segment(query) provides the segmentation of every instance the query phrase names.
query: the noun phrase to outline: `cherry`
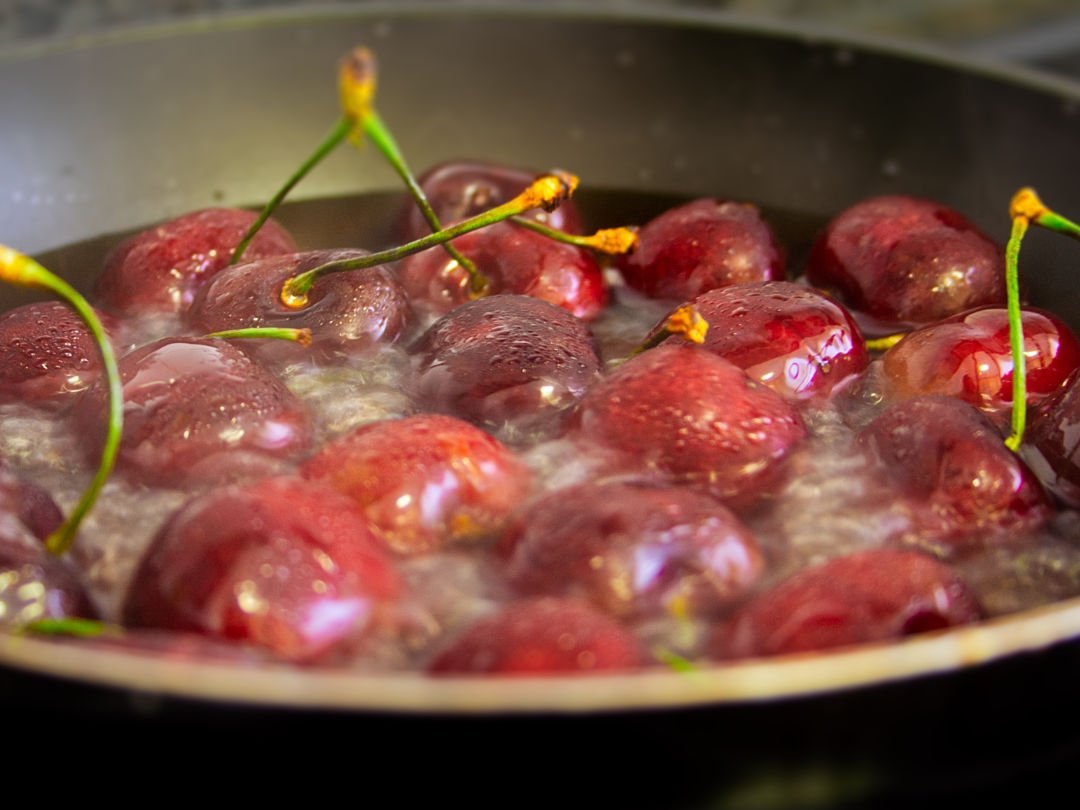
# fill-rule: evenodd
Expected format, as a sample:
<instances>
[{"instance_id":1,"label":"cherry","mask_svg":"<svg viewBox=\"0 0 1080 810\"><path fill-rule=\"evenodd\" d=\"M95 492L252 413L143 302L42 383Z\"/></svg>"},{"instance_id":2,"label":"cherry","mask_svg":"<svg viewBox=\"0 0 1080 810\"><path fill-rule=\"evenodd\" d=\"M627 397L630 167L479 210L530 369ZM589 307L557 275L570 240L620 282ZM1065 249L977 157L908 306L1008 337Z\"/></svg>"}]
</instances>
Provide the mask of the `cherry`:
<instances>
[{"instance_id":1,"label":"cherry","mask_svg":"<svg viewBox=\"0 0 1080 810\"><path fill-rule=\"evenodd\" d=\"M1036 478L1023 462L1004 446L1000 432L984 415L965 402L948 397L922 396L889 407L860 432L859 440L880 462L882 472L895 482L911 500L917 516L916 531L924 537L954 544L961 541L985 541L995 533L1016 532L1037 528L1049 518L1049 504Z\"/></svg>"},{"instance_id":2,"label":"cherry","mask_svg":"<svg viewBox=\"0 0 1080 810\"><path fill-rule=\"evenodd\" d=\"M654 472L669 480L702 488L711 494L739 507L760 496L779 480L786 455L806 436L806 428L795 408L774 391L754 381L732 363L698 347L687 345L664 345L633 358L587 392L579 412L580 428L585 437L623 453L623 469Z\"/></svg>"},{"instance_id":3,"label":"cherry","mask_svg":"<svg viewBox=\"0 0 1080 810\"><path fill-rule=\"evenodd\" d=\"M508 557L506 573L511 586L525 593L583 597L604 611L619 617L642 617L663 613L684 617L713 615L733 605L759 578L765 564L754 537L730 511L709 496L681 488L640 486L617 483L589 483L556 491L533 503L516 519L501 540Z\"/></svg>"},{"instance_id":4,"label":"cherry","mask_svg":"<svg viewBox=\"0 0 1080 810\"><path fill-rule=\"evenodd\" d=\"M268 649L286 660L310 661L345 652L380 623L400 592L400 581L381 544L354 503L323 486L293 478L267 478L245 485L231 485L194 498L168 519L142 558L123 606L124 623L132 627L169 629L249 642Z\"/></svg>"},{"instance_id":5,"label":"cherry","mask_svg":"<svg viewBox=\"0 0 1080 810\"><path fill-rule=\"evenodd\" d=\"M473 422L507 440L526 438L532 440L558 432L562 416L580 400L589 384L599 377L600 363L592 335L581 320L559 308L529 296L502 295L472 301L457 308L434 324L413 347L418 359L417 399L425 408L452 414Z\"/></svg>"},{"instance_id":6,"label":"cherry","mask_svg":"<svg viewBox=\"0 0 1080 810\"><path fill-rule=\"evenodd\" d=\"M882 361L888 396L905 397L921 393L946 395L962 399L987 412L1005 411L1011 406L1013 361L1009 337L1008 312L1003 308L984 308L960 314L910 333L885 354ZM1069 327L1052 314L1026 307L1021 313L1027 374L1027 400L1029 404L1038 402L1067 383L1069 377L1080 365L1080 343Z\"/></svg>"},{"instance_id":7,"label":"cherry","mask_svg":"<svg viewBox=\"0 0 1080 810\"><path fill-rule=\"evenodd\" d=\"M1035 414L1020 452L1048 490L1069 506L1080 507L1080 429L1080 376L1074 375L1068 385L1047 398Z\"/></svg>"},{"instance_id":8,"label":"cherry","mask_svg":"<svg viewBox=\"0 0 1080 810\"><path fill-rule=\"evenodd\" d=\"M599 266L590 252L578 247L554 241L530 230L508 223L498 223L455 239L452 244L471 260L490 283L489 293L511 293L529 295L560 307L581 318L592 319L598 315L606 303L606 292ZM401 281L414 303L421 303L433 313L443 314L471 299L470 278L441 248L431 248L403 259L398 268Z\"/></svg>"},{"instance_id":9,"label":"cherry","mask_svg":"<svg viewBox=\"0 0 1080 810\"><path fill-rule=\"evenodd\" d=\"M648 296L686 301L709 290L736 284L782 279L784 275L784 259L775 237L755 206L736 202L700 199L666 211L647 224L640 230L637 251L627 256L618 257L617 264L627 284Z\"/></svg>"},{"instance_id":10,"label":"cherry","mask_svg":"<svg viewBox=\"0 0 1080 810\"><path fill-rule=\"evenodd\" d=\"M141 232L120 243L107 257L104 270L97 282L96 293L105 309L127 314L183 312L190 306L199 287L208 279L227 266L233 250L258 215L241 209L213 208L189 213ZM291 236L276 221L270 220L261 228L244 255L249 259L296 252L297 248Z\"/></svg>"},{"instance_id":11,"label":"cherry","mask_svg":"<svg viewBox=\"0 0 1080 810\"><path fill-rule=\"evenodd\" d=\"M881 196L859 202L834 218L815 242L807 262L806 277L810 284L835 294L844 305L870 318L862 322L864 329L875 334L894 332L939 320L975 307L1004 304L1006 295L1003 250L959 213L934 201L903 196Z\"/></svg>"},{"instance_id":12,"label":"cherry","mask_svg":"<svg viewBox=\"0 0 1080 810\"><path fill-rule=\"evenodd\" d=\"M7 515L13 516L28 530L40 540L44 540L62 524L63 516L59 508L46 490L26 480L7 468L0 461L0 517Z\"/></svg>"},{"instance_id":13,"label":"cherry","mask_svg":"<svg viewBox=\"0 0 1080 810\"><path fill-rule=\"evenodd\" d=\"M829 649L868 642L896 639L917 633L971 623L981 618L982 610L966 586L947 565L918 552L878 549L836 558L798 573L738 609L716 634L715 653L721 659L776 655Z\"/></svg>"},{"instance_id":14,"label":"cherry","mask_svg":"<svg viewBox=\"0 0 1080 810\"><path fill-rule=\"evenodd\" d=\"M525 498L531 483L527 469L505 446L483 431L456 418L433 413L399 419L364 424L328 444L300 468L305 478L324 482L355 499L378 533L399 553L412 554L485 537L501 529L511 511Z\"/></svg>"},{"instance_id":15,"label":"cherry","mask_svg":"<svg viewBox=\"0 0 1080 810\"><path fill-rule=\"evenodd\" d=\"M217 481L252 472L264 474L267 461L290 458L305 450L310 440L309 418L303 406L277 378L243 351L225 341L213 339L171 338L151 343L125 356L119 363L123 387L125 425L117 465L142 483L165 486ZM94 457L99 453L104 429L105 393L100 381L79 401L74 413L86 451Z\"/></svg>"},{"instance_id":16,"label":"cherry","mask_svg":"<svg viewBox=\"0 0 1080 810\"><path fill-rule=\"evenodd\" d=\"M555 598L540 598L513 603L494 615L476 621L434 658L428 667L432 674L484 674L531 675L633 669L644 661L636 639L613 620L581 601Z\"/></svg>"},{"instance_id":17,"label":"cherry","mask_svg":"<svg viewBox=\"0 0 1080 810\"><path fill-rule=\"evenodd\" d=\"M703 346L740 367L751 377L791 400L800 400L827 395L839 384L862 372L870 362L864 339L850 315L828 297L804 286L782 281L772 281L726 287L710 290L693 299L692 304L710 325Z\"/></svg>"},{"instance_id":18,"label":"cherry","mask_svg":"<svg viewBox=\"0 0 1080 810\"><path fill-rule=\"evenodd\" d=\"M417 180L437 217L444 226L464 220L512 199L531 183L537 173L489 163L458 161L440 164L429 169ZM566 201L551 213L538 209L523 215L557 229L573 233L583 232L580 213L572 202ZM411 240L424 236L433 230L410 198L404 205L400 218L400 231L404 238Z\"/></svg>"},{"instance_id":19,"label":"cherry","mask_svg":"<svg viewBox=\"0 0 1080 810\"><path fill-rule=\"evenodd\" d=\"M82 392L98 378L102 371L101 357L91 332L77 313L63 303L51 301L28 304L0 314L0 402L24 402L45 407L55 407L70 403L74 395ZM119 327L108 318L103 318L111 332Z\"/></svg>"},{"instance_id":20,"label":"cherry","mask_svg":"<svg viewBox=\"0 0 1080 810\"><path fill-rule=\"evenodd\" d=\"M407 326L412 313L406 295L393 273L381 266L327 276L313 287L306 306L297 310L281 303L279 292L286 278L332 261L369 255L363 250L326 250L269 257L229 267L218 273L203 286L187 314L187 321L201 332L210 333L238 327L278 327L311 329L314 344L309 347L285 341L270 340L253 342L250 349L265 359L292 359L313 356L325 359L335 355L359 352L379 342L394 342Z\"/></svg>"},{"instance_id":21,"label":"cherry","mask_svg":"<svg viewBox=\"0 0 1080 810\"><path fill-rule=\"evenodd\" d=\"M65 561L48 553L43 546L22 533L19 528L4 520L5 509L0 505L0 627L18 629L41 619L61 619L73 617L96 618L98 614L79 579Z\"/></svg>"}]
</instances>

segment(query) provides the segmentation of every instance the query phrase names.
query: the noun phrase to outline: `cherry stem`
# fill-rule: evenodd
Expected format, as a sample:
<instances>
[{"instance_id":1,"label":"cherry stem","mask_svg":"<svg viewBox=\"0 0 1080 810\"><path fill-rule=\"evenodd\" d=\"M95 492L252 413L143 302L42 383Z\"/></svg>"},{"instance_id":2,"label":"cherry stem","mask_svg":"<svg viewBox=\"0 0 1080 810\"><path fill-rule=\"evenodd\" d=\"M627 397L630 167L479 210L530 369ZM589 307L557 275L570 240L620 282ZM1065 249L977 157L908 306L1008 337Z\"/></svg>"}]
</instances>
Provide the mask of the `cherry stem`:
<instances>
[{"instance_id":1,"label":"cherry stem","mask_svg":"<svg viewBox=\"0 0 1080 810\"><path fill-rule=\"evenodd\" d=\"M245 234L235 249L230 259L229 265L238 263L246 250L258 232L273 213L280 205L288 194L321 160L333 151L353 130L353 123L346 117L342 117L314 151L289 178L273 197L266 203L259 216Z\"/></svg>"},{"instance_id":2,"label":"cherry stem","mask_svg":"<svg viewBox=\"0 0 1080 810\"><path fill-rule=\"evenodd\" d=\"M220 331L207 334L204 338L237 339L272 339L296 342L303 346L310 346L312 342L312 334L310 328L252 327Z\"/></svg>"},{"instance_id":3,"label":"cherry stem","mask_svg":"<svg viewBox=\"0 0 1080 810\"><path fill-rule=\"evenodd\" d=\"M67 551L73 543L80 524L95 502L115 463L123 427L123 396L121 379L113 349L103 325L95 312L83 296L62 279L50 272L31 258L0 244L0 280L19 286L45 290L55 295L74 309L90 330L100 353L108 385L109 401L107 432L99 466L89 485L68 517L45 541L46 547L53 554L60 555Z\"/></svg>"},{"instance_id":4,"label":"cherry stem","mask_svg":"<svg viewBox=\"0 0 1080 810\"><path fill-rule=\"evenodd\" d=\"M119 634L120 629L97 620L74 617L65 618L41 619L29 623L20 628L21 633L33 635L91 638L111 633Z\"/></svg>"},{"instance_id":5,"label":"cherry stem","mask_svg":"<svg viewBox=\"0 0 1080 810\"><path fill-rule=\"evenodd\" d=\"M593 235L575 235L556 229L538 221L518 216L510 218L514 224L534 231L558 242L589 249L610 255L618 255L632 253L638 246L638 228L631 226L597 230Z\"/></svg>"},{"instance_id":6,"label":"cherry stem","mask_svg":"<svg viewBox=\"0 0 1080 810\"><path fill-rule=\"evenodd\" d=\"M421 187L406 162L395 140L375 110L371 109L363 122L364 132L376 146L404 183L423 216L433 232L442 231L442 225ZM490 282L471 260L466 257L451 244L446 242L442 247L469 276L471 293L475 297L482 297L490 289Z\"/></svg>"},{"instance_id":7,"label":"cherry stem","mask_svg":"<svg viewBox=\"0 0 1080 810\"><path fill-rule=\"evenodd\" d=\"M1010 203L1010 214L1014 219L1022 215L1031 223L1055 232L1080 239L1080 226L1049 208L1043 203L1033 188L1025 187L1016 193Z\"/></svg>"},{"instance_id":8,"label":"cherry stem","mask_svg":"<svg viewBox=\"0 0 1080 810\"><path fill-rule=\"evenodd\" d=\"M633 350L629 356L633 357L657 346L672 336L677 335L682 337L691 343L699 345L703 344L710 325L693 304L685 304L675 310L657 327L647 336L643 343Z\"/></svg>"},{"instance_id":9,"label":"cherry stem","mask_svg":"<svg viewBox=\"0 0 1080 810\"><path fill-rule=\"evenodd\" d=\"M1026 215L1014 211L1011 234L1006 246L1005 265L1008 318L1013 367L1011 426L1011 434L1005 441L1006 446L1014 452L1018 451L1022 441L1026 423L1026 361L1023 349L1024 340L1019 297L1018 260L1022 240L1028 228L1029 221Z\"/></svg>"},{"instance_id":10,"label":"cherry stem","mask_svg":"<svg viewBox=\"0 0 1080 810\"><path fill-rule=\"evenodd\" d=\"M553 210L576 190L579 181L577 177L566 172L554 170L548 174L542 175L518 196L509 201L449 227L397 247L353 259L333 261L287 279L282 286L280 298L285 306L295 309L303 308L308 302L307 294L318 279L325 274L361 269L395 261L433 246L441 245L462 235L538 207Z\"/></svg>"},{"instance_id":11,"label":"cherry stem","mask_svg":"<svg viewBox=\"0 0 1080 810\"><path fill-rule=\"evenodd\" d=\"M906 337L907 333L898 333L874 339L869 339L865 341L866 346L869 351L876 352L884 352L890 349Z\"/></svg>"}]
</instances>

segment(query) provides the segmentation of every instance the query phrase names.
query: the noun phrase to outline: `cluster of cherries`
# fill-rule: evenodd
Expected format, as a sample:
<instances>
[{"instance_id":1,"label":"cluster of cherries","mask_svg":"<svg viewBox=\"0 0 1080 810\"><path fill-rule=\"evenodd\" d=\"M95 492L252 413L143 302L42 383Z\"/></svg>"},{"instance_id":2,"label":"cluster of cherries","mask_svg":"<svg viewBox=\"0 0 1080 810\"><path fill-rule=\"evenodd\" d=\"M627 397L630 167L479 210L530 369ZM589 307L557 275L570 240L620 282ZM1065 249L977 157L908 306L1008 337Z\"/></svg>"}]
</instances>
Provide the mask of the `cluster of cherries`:
<instances>
[{"instance_id":1,"label":"cluster of cherries","mask_svg":"<svg viewBox=\"0 0 1080 810\"><path fill-rule=\"evenodd\" d=\"M485 227L391 263L319 276L299 306L282 294L289 280L315 268L365 260L362 250L301 251L271 218L230 263L256 216L235 208L197 211L137 234L111 251L92 298L118 355L124 422L115 466L132 487L187 489L191 497L160 528L136 567L117 615L99 616L71 557L49 554L42 543L63 521L52 497L8 465L0 468L0 625L19 630L80 616L122 626L130 636L160 630L247 643L293 663L356 661L375 637L415 645L415 595L402 567L431 555L470 554L497 578L485 610L443 614L408 660L431 673L537 673L631 669L666 660L720 660L833 648L975 622L984 611L951 563L969 552L1038 533L1059 507L1079 503L1080 343L1054 314L1025 307L1022 317L1031 426L1019 455L1004 446L1014 386L1003 250L959 214L933 202L893 195L861 202L832 219L818 238L801 279L786 281L784 251L754 205L703 198L667 211L641 227L634 252L608 260L562 236L583 233L582 218L573 203ZM51 412L71 429L92 465L108 440L109 387L92 333L75 313L59 303L35 303L0 315L0 404ZM840 451L860 460L867 477L904 507L904 526L884 527L873 546L786 571L784 538L759 534L802 460L814 454L823 422L846 427ZM323 438L305 403L282 381L286 367L358 363L391 344L408 353L407 413ZM419 182L437 222L450 225L512 200L531 185L531 175L508 167L456 162L431 169ZM605 358L590 326L641 302L671 311L628 357ZM553 484L529 460L536 447L559 445L588 460L588 479ZM409 204L398 222L403 241L427 236L433 223ZM215 336L252 328L300 330L301 342ZM905 336L873 360L882 335ZM708 330L678 329L688 319Z\"/></svg>"}]
</instances>

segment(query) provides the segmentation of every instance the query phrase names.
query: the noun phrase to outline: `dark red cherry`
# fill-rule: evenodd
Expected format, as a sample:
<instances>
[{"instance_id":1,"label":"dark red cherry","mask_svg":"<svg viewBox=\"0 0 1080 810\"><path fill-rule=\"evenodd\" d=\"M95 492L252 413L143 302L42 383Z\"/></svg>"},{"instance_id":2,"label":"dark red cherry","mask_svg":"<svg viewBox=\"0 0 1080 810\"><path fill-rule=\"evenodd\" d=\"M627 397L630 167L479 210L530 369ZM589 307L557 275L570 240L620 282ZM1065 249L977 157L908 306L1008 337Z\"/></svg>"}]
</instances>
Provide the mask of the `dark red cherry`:
<instances>
[{"instance_id":1,"label":"dark red cherry","mask_svg":"<svg viewBox=\"0 0 1080 810\"><path fill-rule=\"evenodd\" d=\"M1011 408L1013 363L1010 342L1007 310L1003 308L985 308L964 313L912 332L885 354L882 361L888 395L895 398L924 394L940 394L962 399L989 413ZM1029 404L1034 404L1065 385L1069 377L1080 365L1080 343L1066 324L1048 312L1025 308L1022 317L1027 374L1027 397Z\"/></svg>"},{"instance_id":2,"label":"dark red cherry","mask_svg":"<svg viewBox=\"0 0 1080 810\"><path fill-rule=\"evenodd\" d=\"M489 163L466 161L453 161L432 167L417 179L442 225L448 226L481 213L495 206L509 201L526 189L539 173ZM565 201L552 213L537 208L524 215L560 230L576 234L582 232L581 217L573 201ZM417 239L433 231L411 198L404 203L401 216L401 233L406 240Z\"/></svg>"},{"instance_id":3,"label":"dark red cherry","mask_svg":"<svg viewBox=\"0 0 1080 810\"><path fill-rule=\"evenodd\" d=\"M684 345L663 345L631 359L587 392L580 409L580 428L585 437L623 453L623 469L654 472L671 481L690 484L739 506L767 492L779 480L786 455L806 436L806 427L793 406L774 391L750 379L739 367L699 347Z\"/></svg>"},{"instance_id":4,"label":"dark red cherry","mask_svg":"<svg viewBox=\"0 0 1080 810\"><path fill-rule=\"evenodd\" d=\"M508 557L506 573L511 586L524 593L583 597L604 611L619 617L643 617L665 613L682 618L713 615L733 605L757 580L765 567L762 555L750 531L729 510L707 495L681 488L639 486L615 483L590 483L552 492L521 513L501 540Z\"/></svg>"},{"instance_id":5,"label":"dark red cherry","mask_svg":"<svg viewBox=\"0 0 1080 810\"><path fill-rule=\"evenodd\" d=\"M796 574L738 609L716 635L715 654L722 659L786 654L828 649L869 642L897 639L916 633L971 623L981 618L981 609L971 592L948 566L922 553L892 550L872 550L834 559Z\"/></svg>"},{"instance_id":6,"label":"dark red cherry","mask_svg":"<svg viewBox=\"0 0 1080 810\"><path fill-rule=\"evenodd\" d=\"M49 554L44 547L13 524L5 521L4 509L0 506L0 628L19 628L41 619L59 619L75 617L94 618L98 615L81 582L65 560Z\"/></svg>"},{"instance_id":7,"label":"dark red cherry","mask_svg":"<svg viewBox=\"0 0 1080 810\"><path fill-rule=\"evenodd\" d=\"M617 263L627 284L651 297L686 301L712 289L737 284L783 279L784 275L784 259L775 237L755 206L737 202L700 199L665 212L645 225L640 231L638 247L632 254L619 257Z\"/></svg>"},{"instance_id":8,"label":"dark red cherry","mask_svg":"<svg viewBox=\"0 0 1080 810\"><path fill-rule=\"evenodd\" d=\"M1046 399L1032 415L1020 452L1047 489L1063 502L1074 508L1080 506L1080 376L1074 376L1068 385Z\"/></svg>"},{"instance_id":9,"label":"dark red cherry","mask_svg":"<svg viewBox=\"0 0 1080 810\"><path fill-rule=\"evenodd\" d=\"M303 453L310 441L309 417L303 405L278 379L245 352L222 340L171 338L155 342L126 355L119 363L124 395L124 429L118 457L118 468L142 483L165 486L218 481L249 474L270 474L275 463ZM105 430L105 388L101 380L78 403L74 414L88 457L98 459Z\"/></svg>"},{"instance_id":10,"label":"dark red cherry","mask_svg":"<svg viewBox=\"0 0 1080 810\"><path fill-rule=\"evenodd\" d=\"M940 320L975 307L1005 304L1004 258L1002 249L959 213L933 201L903 196L882 196L859 202L833 219L816 241L807 263L806 276L810 284L835 294L845 306L869 317L862 327L876 335Z\"/></svg>"},{"instance_id":11,"label":"dark red cherry","mask_svg":"<svg viewBox=\"0 0 1080 810\"><path fill-rule=\"evenodd\" d=\"M327 444L301 467L304 477L326 483L355 500L378 533L399 553L416 553L481 538L501 530L512 510L525 498L531 484L529 471L506 447L485 432L456 418L435 414L365 424Z\"/></svg>"},{"instance_id":12,"label":"dark red cherry","mask_svg":"<svg viewBox=\"0 0 1080 810\"><path fill-rule=\"evenodd\" d=\"M860 432L859 441L872 452L884 474L897 484L905 497L910 498L917 523L914 530L923 538L954 544L963 541L984 542L996 534L1034 529L1046 521L1051 510L1037 479L1022 461L1005 446L1000 432L982 413L962 401L948 397L918 396L890 407Z\"/></svg>"},{"instance_id":13,"label":"dark red cherry","mask_svg":"<svg viewBox=\"0 0 1080 810\"><path fill-rule=\"evenodd\" d=\"M599 265L589 251L554 240L512 223L499 223L455 239L452 244L474 264L490 283L489 294L507 293L527 295L543 300L586 320L597 316L606 303L606 293ZM413 301L435 313L444 313L470 300L470 281L464 270L439 246L408 257L399 264L398 271L402 283Z\"/></svg>"},{"instance_id":14,"label":"dark red cherry","mask_svg":"<svg viewBox=\"0 0 1080 810\"><path fill-rule=\"evenodd\" d=\"M399 593L400 581L385 551L352 501L325 487L295 478L269 478L246 485L224 487L194 498L168 519L141 560L123 606L123 621L131 627L167 629L247 642L268 649L283 659L307 662L346 651L383 620Z\"/></svg>"},{"instance_id":15,"label":"dark red cherry","mask_svg":"<svg viewBox=\"0 0 1080 810\"><path fill-rule=\"evenodd\" d=\"M228 264L233 250L257 217L256 213L238 209L214 208L189 213L139 233L120 243L107 257L104 270L96 284L96 294L103 308L125 314L183 312L190 306L199 287ZM245 251L245 260L296 252L297 248L291 236L276 221L268 220Z\"/></svg>"},{"instance_id":16,"label":"dark red cherry","mask_svg":"<svg viewBox=\"0 0 1080 810\"><path fill-rule=\"evenodd\" d=\"M495 614L475 622L433 659L428 671L439 675L472 674L536 675L634 669L643 663L643 656L634 637L612 619L582 601L551 598L540 598L514 603Z\"/></svg>"},{"instance_id":17,"label":"dark red cherry","mask_svg":"<svg viewBox=\"0 0 1080 810\"><path fill-rule=\"evenodd\" d=\"M751 377L791 400L800 400L827 395L840 383L862 372L869 365L869 357L863 337L849 314L827 296L801 285L782 281L775 281L725 287L708 291L697 297L692 302L709 324L704 347L740 367ZM669 342L684 339L674 336Z\"/></svg>"},{"instance_id":18,"label":"dark red cherry","mask_svg":"<svg viewBox=\"0 0 1080 810\"><path fill-rule=\"evenodd\" d=\"M595 342L584 322L561 309L529 296L500 295L476 300L456 308L433 325L413 348L418 360L416 383L417 400L423 408L451 414L478 424L506 441L532 440L558 432L562 416L580 400L588 386L599 377L600 367Z\"/></svg>"},{"instance_id":19,"label":"dark red cherry","mask_svg":"<svg viewBox=\"0 0 1080 810\"><path fill-rule=\"evenodd\" d=\"M81 393L97 379L102 369L100 354L89 329L71 308L59 302L40 302L18 307L0 315L0 402L25 402L40 406L53 407L70 403L73 394ZM102 317L111 332L117 328L110 318Z\"/></svg>"},{"instance_id":20,"label":"dark red cherry","mask_svg":"<svg viewBox=\"0 0 1080 810\"><path fill-rule=\"evenodd\" d=\"M53 499L44 489L26 480L7 468L0 461L0 520L6 515L13 516L38 539L43 540L63 523L63 515Z\"/></svg>"},{"instance_id":21,"label":"dark red cherry","mask_svg":"<svg viewBox=\"0 0 1080 810\"><path fill-rule=\"evenodd\" d=\"M315 284L308 297L309 303L301 309L292 309L282 303L280 293L282 285L289 277L333 261L362 257L369 254L362 250L325 250L269 257L226 268L203 286L187 315L187 322L203 333L250 327L308 328L312 331L313 344L309 347L286 341L274 340L253 340L248 347L264 359L292 359L311 356L324 358L361 351L379 342L393 343L406 327L411 313L406 294L394 274L382 266L326 275Z\"/></svg>"}]
</instances>

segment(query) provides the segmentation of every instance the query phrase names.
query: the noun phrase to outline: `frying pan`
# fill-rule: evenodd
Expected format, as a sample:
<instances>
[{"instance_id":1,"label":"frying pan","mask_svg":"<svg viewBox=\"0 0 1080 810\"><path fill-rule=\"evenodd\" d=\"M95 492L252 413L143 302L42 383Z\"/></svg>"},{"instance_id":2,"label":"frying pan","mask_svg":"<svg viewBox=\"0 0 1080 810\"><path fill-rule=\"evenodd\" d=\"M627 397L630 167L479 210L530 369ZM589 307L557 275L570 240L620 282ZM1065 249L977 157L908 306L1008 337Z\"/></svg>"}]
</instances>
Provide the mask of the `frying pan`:
<instances>
[{"instance_id":1,"label":"frying pan","mask_svg":"<svg viewBox=\"0 0 1080 810\"><path fill-rule=\"evenodd\" d=\"M813 232L807 228L866 195L894 192L932 197L957 207L1002 241L1007 235L1006 201L1020 185L1034 185L1058 210L1080 212L1080 87L1019 69L962 63L944 55L695 13L585 12L563 7L509 9L369 4L360 9L228 18L77 41L13 48L0 57L0 240L37 255L85 288L113 234L213 204L258 205L321 137L335 118L335 61L356 43L372 46L381 61L378 107L416 168L467 155L540 168L569 167L583 177L582 204L599 219L612 199L640 218L657 199L711 195L756 201L788 224L796 255ZM631 797L634 803L787 806L827 801L906 800L1023 786L1026 797L1079 755L1080 600L1071 600L971 628L829 655L802 656L677 673L533 680L432 680L410 675L376 676L186 661L23 638L0 639L0 700L7 716L97 719L150 731L211 726L291 739L299 727L349 732L358 756L407 749L424 760L425 773L483 766L518 778L531 798L564 796L564 776L579 768L608 799ZM299 203L282 216L308 247L384 239L396 180L377 160L342 151L298 188ZM1029 294L1080 326L1080 286L1074 282L1075 246L1034 236L1024 250ZM373 194L354 208L317 201L354 194ZM2 307L26 300L5 288Z\"/></svg>"}]
</instances>

